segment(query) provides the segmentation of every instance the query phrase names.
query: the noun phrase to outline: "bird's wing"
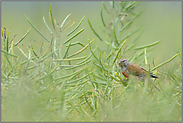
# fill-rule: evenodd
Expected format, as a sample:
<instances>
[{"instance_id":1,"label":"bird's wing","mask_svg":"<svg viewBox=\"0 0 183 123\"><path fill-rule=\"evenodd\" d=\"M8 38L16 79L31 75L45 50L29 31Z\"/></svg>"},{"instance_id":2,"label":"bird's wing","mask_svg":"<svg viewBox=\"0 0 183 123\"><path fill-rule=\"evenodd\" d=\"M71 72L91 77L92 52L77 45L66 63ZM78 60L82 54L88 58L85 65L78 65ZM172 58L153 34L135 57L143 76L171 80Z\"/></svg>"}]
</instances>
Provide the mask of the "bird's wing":
<instances>
[{"instance_id":1,"label":"bird's wing","mask_svg":"<svg viewBox=\"0 0 183 123\"><path fill-rule=\"evenodd\" d=\"M135 64L131 63L127 68L130 73L136 75L136 76L144 74L145 72L141 67Z\"/></svg>"}]
</instances>

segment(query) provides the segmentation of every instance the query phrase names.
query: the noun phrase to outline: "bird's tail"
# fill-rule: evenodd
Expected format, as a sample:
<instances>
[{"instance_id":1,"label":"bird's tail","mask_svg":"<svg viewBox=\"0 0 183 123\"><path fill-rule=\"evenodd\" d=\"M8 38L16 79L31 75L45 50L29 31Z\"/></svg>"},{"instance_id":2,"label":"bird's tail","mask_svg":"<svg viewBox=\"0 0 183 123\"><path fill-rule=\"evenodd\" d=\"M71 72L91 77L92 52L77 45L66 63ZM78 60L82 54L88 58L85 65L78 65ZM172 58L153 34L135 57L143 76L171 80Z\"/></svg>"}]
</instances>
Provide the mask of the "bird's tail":
<instances>
[{"instance_id":1,"label":"bird's tail","mask_svg":"<svg viewBox=\"0 0 183 123\"><path fill-rule=\"evenodd\" d=\"M158 76L152 73L150 73L150 76L153 78L160 78Z\"/></svg>"}]
</instances>

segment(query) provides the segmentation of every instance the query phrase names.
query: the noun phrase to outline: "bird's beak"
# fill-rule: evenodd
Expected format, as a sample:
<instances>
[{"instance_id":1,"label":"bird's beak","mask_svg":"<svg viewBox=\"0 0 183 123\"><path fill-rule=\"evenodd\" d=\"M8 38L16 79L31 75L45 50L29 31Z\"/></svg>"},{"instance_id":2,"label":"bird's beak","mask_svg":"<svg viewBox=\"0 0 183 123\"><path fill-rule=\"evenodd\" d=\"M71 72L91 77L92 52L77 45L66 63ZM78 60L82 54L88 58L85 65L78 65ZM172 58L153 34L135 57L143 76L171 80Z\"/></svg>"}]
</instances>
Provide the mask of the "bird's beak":
<instances>
[{"instance_id":1,"label":"bird's beak","mask_svg":"<svg viewBox=\"0 0 183 123\"><path fill-rule=\"evenodd\" d=\"M118 64L120 65L121 61L120 63L120 60Z\"/></svg>"},{"instance_id":2,"label":"bird's beak","mask_svg":"<svg viewBox=\"0 0 183 123\"><path fill-rule=\"evenodd\" d=\"M118 64L120 65L122 60L123 59L120 59Z\"/></svg>"}]
</instances>

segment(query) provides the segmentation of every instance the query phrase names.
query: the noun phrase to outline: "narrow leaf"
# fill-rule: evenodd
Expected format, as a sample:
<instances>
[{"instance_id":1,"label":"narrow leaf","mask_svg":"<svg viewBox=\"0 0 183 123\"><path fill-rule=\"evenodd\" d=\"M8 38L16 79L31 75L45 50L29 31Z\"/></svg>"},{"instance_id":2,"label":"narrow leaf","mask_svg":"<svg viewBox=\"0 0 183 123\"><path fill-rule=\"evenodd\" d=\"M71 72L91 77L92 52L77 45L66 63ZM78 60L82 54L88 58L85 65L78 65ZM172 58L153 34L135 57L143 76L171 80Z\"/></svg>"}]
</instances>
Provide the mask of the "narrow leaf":
<instances>
[{"instance_id":1,"label":"narrow leaf","mask_svg":"<svg viewBox=\"0 0 183 123\"><path fill-rule=\"evenodd\" d=\"M119 45L116 35L115 28L114 26L113 30L114 34L114 38L117 45Z\"/></svg>"},{"instance_id":2,"label":"narrow leaf","mask_svg":"<svg viewBox=\"0 0 183 123\"><path fill-rule=\"evenodd\" d=\"M83 76L78 79L70 81L69 83L68 81L69 84L75 82L77 82L87 77L95 71L97 69L94 69L94 70L87 74Z\"/></svg>"},{"instance_id":3,"label":"narrow leaf","mask_svg":"<svg viewBox=\"0 0 183 123\"><path fill-rule=\"evenodd\" d=\"M87 61L92 55L91 53L87 58L77 63L77 65L81 64ZM95 49L91 52L95 52L96 49Z\"/></svg>"},{"instance_id":4,"label":"narrow leaf","mask_svg":"<svg viewBox=\"0 0 183 123\"><path fill-rule=\"evenodd\" d=\"M70 42L68 46L62 59L65 59L68 54L68 52L71 44Z\"/></svg>"},{"instance_id":5,"label":"narrow leaf","mask_svg":"<svg viewBox=\"0 0 183 123\"><path fill-rule=\"evenodd\" d=\"M50 19L52 23L53 28L55 31L55 26L52 14L52 9L51 11L52 4L50 4L50 12L49 10Z\"/></svg>"},{"instance_id":6,"label":"narrow leaf","mask_svg":"<svg viewBox=\"0 0 183 123\"><path fill-rule=\"evenodd\" d=\"M85 47L85 45L83 43L79 42L73 42L75 43L71 43L70 46L73 46L78 44L79 45L83 47ZM68 46L69 45L65 46L68 47Z\"/></svg>"},{"instance_id":7,"label":"narrow leaf","mask_svg":"<svg viewBox=\"0 0 183 123\"><path fill-rule=\"evenodd\" d=\"M16 57L19 57L17 55L9 53L6 51L1 49L1 53L2 52L9 55Z\"/></svg>"},{"instance_id":8,"label":"narrow leaf","mask_svg":"<svg viewBox=\"0 0 183 123\"><path fill-rule=\"evenodd\" d=\"M115 75L120 79L124 86L127 86L128 85L127 82L126 82L119 76L117 72L115 72Z\"/></svg>"},{"instance_id":9,"label":"narrow leaf","mask_svg":"<svg viewBox=\"0 0 183 123\"><path fill-rule=\"evenodd\" d=\"M53 62L57 62L66 61L71 61L80 60L85 58L89 56L84 56L82 57L75 58L69 59L57 59L53 60Z\"/></svg>"},{"instance_id":10,"label":"narrow leaf","mask_svg":"<svg viewBox=\"0 0 183 123\"><path fill-rule=\"evenodd\" d=\"M67 20L71 14L70 12L70 14L66 16L66 17L60 26L60 30L61 32Z\"/></svg>"},{"instance_id":11,"label":"narrow leaf","mask_svg":"<svg viewBox=\"0 0 183 123\"><path fill-rule=\"evenodd\" d=\"M68 39L63 43L63 45L67 43L78 35L86 29L86 27L84 28L79 31L74 35Z\"/></svg>"},{"instance_id":12,"label":"narrow leaf","mask_svg":"<svg viewBox=\"0 0 183 123\"><path fill-rule=\"evenodd\" d=\"M178 53L175 55L170 59L160 64L152 69L152 71L162 66L171 61L179 55L181 53Z\"/></svg>"},{"instance_id":13,"label":"narrow leaf","mask_svg":"<svg viewBox=\"0 0 183 123\"><path fill-rule=\"evenodd\" d=\"M91 61L92 60L89 60L79 65L73 66L75 67L67 68L65 69L67 70L73 69L84 65L85 65Z\"/></svg>"},{"instance_id":14,"label":"narrow leaf","mask_svg":"<svg viewBox=\"0 0 183 123\"><path fill-rule=\"evenodd\" d=\"M34 29L47 41L49 42L49 40L36 28L26 16L27 15L23 15L25 16L27 20Z\"/></svg>"},{"instance_id":15,"label":"narrow leaf","mask_svg":"<svg viewBox=\"0 0 183 123\"><path fill-rule=\"evenodd\" d=\"M90 44L95 40L95 37L92 41L79 51L67 57L69 58L74 56L80 53L86 49L89 45Z\"/></svg>"},{"instance_id":16,"label":"narrow leaf","mask_svg":"<svg viewBox=\"0 0 183 123\"><path fill-rule=\"evenodd\" d=\"M102 8L100 11L100 13L101 19L104 26L105 27L106 27L103 16L102 12Z\"/></svg>"},{"instance_id":17,"label":"narrow leaf","mask_svg":"<svg viewBox=\"0 0 183 123\"><path fill-rule=\"evenodd\" d=\"M79 24L69 33L66 35L68 36L74 32L78 27L79 29L79 27L81 24L85 16L81 19L81 20Z\"/></svg>"},{"instance_id":18,"label":"narrow leaf","mask_svg":"<svg viewBox=\"0 0 183 123\"><path fill-rule=\"evenodd\" d=\"M48 74L41 77L35 80L38 81L44 79L53 73L60 64L59 62L55 67L51 70L50 71Z\"/></svg>"},{"instance_id":19,"label":"narrow leaf","mask_svg":"<svg viewBox=\"0 0 183 123\"><path fill-rule=\"evenodd\" d=\"M65 25L63 29L65 29L67 26L71 21L74 17L75 15L65 24ZM77 20L77 19L76 18L76 20Z\"/></svg>"},{"instance_id":20,"label":"narrow leaf","mask_svg":"<svg viewBox=\"0 0 183 123\"><path fill-rule=\"evenodd\" d=\"M68 75L57 78L54 80L56 81L60 79L62 79L70 77L74 75L77 75L84 71L86 68L81 68L83 69L80 69L77 71Z\"/></svg>"},{"instance_id":21,"label":"narrow leaf","mask_svg":"<svg viewBox=\"0 0 183 123\"><path fill-rule=\"evenodd\" d=\"M123 46L126 41L126 39L121 45L113 61L113 65L118 57L119 53L120 53Z\"/></svg>"},{"instance_id":22,"label":"narrow leaf","mask_svg":"<svg viewBox=\"0 0 183 123\"><path fill-rule=\"evenodd\" d=\"M119 43L119 44L129 37L130 36L142 28L143 27L140 27L135 30L126 35Z\"/></svg>"},{"instance_id":23,"label":"narrow leaf","mask_svg":"<svg viewBox=\"0 0 183 123\"><path fill-rule=\"evenodd\" d=\"M137 50L147 48L157 45L160 41L157 41L151 44L139 47L135 48L135 50Z\"/></svg>"},{"instance_id":24,"label":"narrow leaf","mask_svg":"<svg viewBox=\"0 0 183 123\"><path fill-rule=\"evenodd\" d=\"M102 1L104 9L105 9L108 14L109 14L109 12L106 7L104 1Z\"/></svg>"},{"instance_id":25,"label":"narrow leaf","mask_svg":"<svg viewBox=\"0 0 183 123\"><path fill-rule=\"evenodd\" d=\"M18 45L19 43L23 41L23 39L27 36L30 31L31 27L22 38L15 44L14 43L14 47Z\"/></svg>"},{"instance_id":26,"label":"narrow leaf","mask_svg":"<svg viewBox=\"0 0 183 123\"><path fill-rule=\"evenodd\" d=\"M98 38L102 41L104 41L102 39L96 32L93 28L91 24L89 19L88 18L88 23L91 29Z\"/></svg>"},{"instance_id":27,"label":"narrow leaf","mask_svg":"<svg viewBox=\"0 0 183 123\"><path fill-rule=\"evenodd\" d=\"M127 28L131 23L132 25L133 20L132 20L129 22L121 29L118 31L120 32Z\"/></svg>"},{"instance_id":28,"label":"narrow leaf","mask_svg":"<svg viewBox=\"0 0 183 123\"><path fill-rule=\"evenodd\" d=\"M50 32L53 36L53 33L47 24L45 19L43 15L43 21L47 28Z\"/></svg>"}]
</instances>

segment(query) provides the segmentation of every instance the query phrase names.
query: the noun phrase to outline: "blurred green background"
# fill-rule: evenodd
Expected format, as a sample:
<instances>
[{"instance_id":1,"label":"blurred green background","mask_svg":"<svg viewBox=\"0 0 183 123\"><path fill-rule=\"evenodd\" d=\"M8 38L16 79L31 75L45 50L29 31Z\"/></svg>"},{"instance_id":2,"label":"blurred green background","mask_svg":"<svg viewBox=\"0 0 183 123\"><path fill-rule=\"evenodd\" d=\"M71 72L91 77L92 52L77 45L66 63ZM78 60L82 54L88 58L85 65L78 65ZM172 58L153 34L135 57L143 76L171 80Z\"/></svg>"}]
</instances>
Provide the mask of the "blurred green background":
<instances>
[{"instance_id":1,"label":"blurred green background","mask_svg":"<svg viewBox=\"0 0 183 123\"><path fill-rule=\"evenodd\" d=\"M51 28L51 23L49 19L49 5L52 4L53 17L57 19L57 23L61 24L65 17L70 13L75 16L73 20L78 19L77 22L85 15L86 16L83 23L82 22L82 27L87 27L86 31L83 32L82 36L77 36L79 37L75 38L84 43L84 42L88 43L87 42L88 35L92 39L96 37L88 26L87 19L88 17L91 21L92 25L98 33L102 33L99 27L102 23L100 17L100 10L102 6L102 1L89 1L81 2L67 1L69 2L64 1L56 2L57 1L49 2L50 1L44 2L39 2L33 1L35 2L23 1L16 2L10 1L2 1L1 8L1 27L5 26L6 28L10 28L11 34L10 32L10 37L13 37L16 33L17 35L14 41L16 42L25 34L27 30L31 27L24 16L24 13L28 17L35 26L49 39L52 37L43 22L43 16L44 16L48 24ZM145 9L145 11L135 22L132 26L137 27L143 24L145 31L138 40L137 48L139 46L150 44L158 40L162 41L153 49L153 51L148 59L148 61L152 63L152 60L154 57L156 65L157 65L166 60L170 58L177 53L181 52L182 44L182 38L181 36L182 32L181 28L182 26L181 5L180 1L171 2L173 1L164 1L166 2L160 1L151 1L147 2L141 2L135 10L140 11ZM35 41L39 42L43 39L33 28L29 34L23 42L26 44ZM109 18L106 12L103 12L106 23L109 22ZM95 42L100 46L100 42L98 38ZM180 59L175 59L174 62L180 61ZM108 7L110 2L105 2ZM99 34L103 37L106 35ZM19 52L17 49L15 52ZM170 67L167 64L166 67ZM103 47L104 49L107 47Z\"/></svg>"},{"instance_id":2,"label":"blurred green background","mask_svg":"<svg viewBox=\"0 0 183 123\"><path fill-rule=\"evenodd\" d=\"M100 16L100 10L102 7L102 1L80 2L69 1L67 2L53 2L37 2L21 1L17 2L7 1L1 1L1 28L5 26L8 30L10 39L17 34L14 40L14 43L18 42L22 37L31 27L24 15L25 14L38 29L49 39L52 37L50 33L43 22L43 16L45 17L46 21L52 30L52 26L49 17L50 4L52 4L52 9L53 17L56 18L57 23L61 24L66 16L71 13L70 19L73 15L74 17L71 23L76 19L78 19L74 27L78 24L82 17L85 16L84 21L76 32L82 28L87 27L85 31L73 40L81 42L85 45L88 44L88 36L90 41L95 38L97 39L91 45L97 45L103 51L108 47L94 35L88 24L87 19L89 18L93 27L104 40L108 40L102 29L102 22ZM125 58L135 52L135 48L140 46L147 45L160 40L160 43L146 52L151 54L147 57L148 63L152 65L152 59L154 58L155 62L155 66L169 59L176 54L182 51L182 23L181 2L160 2L158 1L154 2L148 1L150 2L141 2L135 9L135 14L145 10L143 14L135 20L125 33L130 31L143 25L144 31L140 38L137 39L137 45L129 51L124 54ZM162 77L160 82L164 88L164 93L158 93L148 95L145 100L140 100L142 90L138 91L140 86L135 87L131 86L135 91L124 91L123 100L122 104L125 108L119 106L118 110L114 109L110 111L111 103L106 102L105 107L110 113L106 120L110 119L111 121L118 120L120 121L121 116L120 116L123 111L123 118L133 122L134 118L144 121L154 121L159 120L166 121L175 120L180 121L181 107L183 105L177 105L177 100L180 104L182 98L177 95L177 99L170 95L175 92L177 86L180 87L180 78L176 78L177 83L171 85L172 79L167 79ZM36 95L39 89L37 89L35 94L26 88L25 84L30 83L27 78L15 81L17 87L15 87L8 81L4 81L4 87L8 83L9 90L6 94L6 90L2 91L4 97L8 94L7 99L3 102L4 114L4 120L9 120L9 116L12 116L12 119L25 119L29 121L37 121L41 120L46 121L63 119L60 116L60 112L53 112L54 111L51 106L45 109L47 99L50 99L49 95L50 91L45 91L45 93L41 93L40 97ZM27 46L30 44L36 45L44 40L36 31L32 28L27 37L20 43L20 48L25 48L21 45ZM181 54L171 62L158 69L158 71L175 70L180 63L181 62L182 54ZM103 10L104 21L108 26L112 17ZM61 41L69 38L65 35L72 30L65 30L61 35ZM17 47L13 49L15 53L19 55L21 59L25 58ZM83 119L82 115L78 118L76 114L73 120L91 121L91 119ZM131 46L133 38L129 37L125 45ZM80 46L72 48L73 52L74 53L82 48ZM110 11L110 2L106 1L105 4ZM58 96L58 100L61 92L59 89L54 96ZM121 89L126 89L122 87L114 90L121 93ZM22 82L23 88L19 90L17 89ZM39 109L38 114L34 115L35 109ZM181 88L177 88L179 91L178 95L182 93ZM143 61L140 57L136 62ZM100 120L100 110L97 115ZM22 110L18 110L17 107L22 107ZM118 37L122 38L124 34L119 36L119 32ZM51 91L53 86L48 86ZM88 90L87 85L83 90ZM82 55L88 55L85 51ZM53 116L48 117L48 114L52 114ZM115 115L120 119L115 119ZM180 73L178 68L178 76ZM163 100L160 102L156 101L158 100ZM46 40L44 46L47 43ZM49 79L47 83L50 83ZM5 63L4 68L6 68ZM64 53L65 49L63 49Z\"/></svg>"}]
</instances>

